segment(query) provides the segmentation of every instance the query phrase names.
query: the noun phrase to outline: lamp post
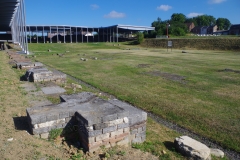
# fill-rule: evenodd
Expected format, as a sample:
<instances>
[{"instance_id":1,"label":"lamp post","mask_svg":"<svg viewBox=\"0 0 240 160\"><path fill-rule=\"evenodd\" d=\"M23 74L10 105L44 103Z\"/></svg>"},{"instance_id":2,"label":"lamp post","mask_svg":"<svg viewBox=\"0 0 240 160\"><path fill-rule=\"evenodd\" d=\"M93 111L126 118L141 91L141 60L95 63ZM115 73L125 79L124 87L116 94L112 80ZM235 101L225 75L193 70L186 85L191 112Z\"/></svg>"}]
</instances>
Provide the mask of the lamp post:
<instances>
[{"instance_id":1,"label":"lamp post","mask_svg":"<svg viewBox=\"0 0 240 160\"><path fill-rule=\"evenodd\" d=\"M166 24L167 34L167 38L169 38L168 33L168 27L170 27L170 24L168 23Z\"/></svg>"}]
</instances>

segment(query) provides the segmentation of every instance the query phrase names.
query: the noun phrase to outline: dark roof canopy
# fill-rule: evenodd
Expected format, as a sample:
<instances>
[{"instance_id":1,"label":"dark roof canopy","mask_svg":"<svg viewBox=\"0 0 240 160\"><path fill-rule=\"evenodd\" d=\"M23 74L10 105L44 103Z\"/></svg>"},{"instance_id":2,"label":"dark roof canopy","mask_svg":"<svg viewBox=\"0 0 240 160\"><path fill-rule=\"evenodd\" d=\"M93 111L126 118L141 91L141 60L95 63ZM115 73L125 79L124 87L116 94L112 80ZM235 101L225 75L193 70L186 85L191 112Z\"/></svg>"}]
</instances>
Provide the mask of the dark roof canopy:
<instances>
[{"instance_id":1,"label":"dark roof canopy","mask_svg":"<svg viewBox=\"0 0 240 160\"><path fill-rule=\"evenodd\" d=\"M20 1L21 0L0 0L0 31L9 31L11 30L10 25L11 21L13 18L15 13L18 8Z\"/></svg>"}]
</instances>

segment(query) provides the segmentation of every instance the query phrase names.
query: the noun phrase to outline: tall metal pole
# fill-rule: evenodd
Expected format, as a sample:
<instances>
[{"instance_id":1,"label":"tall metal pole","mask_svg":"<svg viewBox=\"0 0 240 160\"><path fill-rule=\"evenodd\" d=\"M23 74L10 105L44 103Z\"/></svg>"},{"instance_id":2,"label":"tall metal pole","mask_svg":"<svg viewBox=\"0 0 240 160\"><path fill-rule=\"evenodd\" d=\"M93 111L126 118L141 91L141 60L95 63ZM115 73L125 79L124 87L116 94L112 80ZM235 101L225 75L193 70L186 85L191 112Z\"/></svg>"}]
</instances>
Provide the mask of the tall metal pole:
<instances>
[{"instance_id":1,"label":"tall metal pole","mask_svg":"<svg viewBox=\"0 0 240 160\"><path fill-rule=\"evenodd\" d=\"M70 43L72 43L72 30L70 25Z\"/></svg>"},{"instance_id":2,"label":"tall metal pole","mask_svg":"<svg viewBox=\"0 0 240 160\"><path fill-rule=\"evenodd\" d=\"M25 43L26 41L25 46L25 53L28 54L29 54L28 49L28 44L27 33L26 20L26 15L25 4L24 0L22 0L23 2L23 9L24 17L24 21L25 35Z\"/></svg>"},{"instance_id":3,"label":"tall metal pole","mask_svg":"<svg viewBox=\"0 0 240 160\"><path fill-rule=\"evenodd\" d=\"M117 33L116 37L117 35L117 44L118 42L118 26L116 27Z\"/></svg>"},{"instance_id":4,"label":"tall metal pole","mask_svg":"<svg viewBox=\"0 0 240 160\"><path fill-rule=\"evenodd\" d=\"M57 43L59 43L59 34L58 25L57 28Z\"/></svg>"},{"instance_id":5,"label":"tall metal pole","mask_svg":"<svg viewBox=\"0 0 240 160\"><path fill-rule=\"evenodd\" d=\"M36 25L36 30L37 40L37 44L38 42L38 30Z\"/></svg>"},{"instance_id":6,"label":"tall metal pole","mask_svg":"<svg viewBox=\"0 0 240 160\"><path fill-rule=\"evenodd\" d=\"M45 30L43 25L43 32L44 44L45 42L45 34L44 36Z\"/></svg>"},{"instance_id":7,"label":"tall metal pole","mask_svg":"<svg viewBox=\"0 0 240 160\"><path fill-rule=\"evenodd\" d=\"M31 30L29 25L29 30L30 42L31 44L31 38L32 38L31 34Z\"/></svg>"},{"instance_id":8,"label":"tall metal pole","mask_svg":"<svg viewBox=\"0 0 240 160\"><path fill-rule=\"evenodd\" d=\"M81 27L81 29L82 41L83 44L83 31Z\"/></svg>"},{"instance_id":9,"label":"tall metal pole","mask_svg":"<svg viewBox=\"0 0 240 160\"><path fill-rule=\"evenodd\" d=\"M63 26L64 28L64 43L66 43L65 40L65 26Z\"/></svg>"},{"instance_id":10,"label":"tall metal pole","mask_svg":"<svg viewBox=\"0 0 240 160\"><path fill-rule=\"evenodd\" d=\"M50 27L50 43L52 43L52 37L51 26Z\"/></svg>"},{"instance_id":11,"label":"tall metal pole","mask_svg":"<svg viewBox=\"0 0 240 160\"><path fill-rule=\"evenodd\" d=\"M77 38L77 26L76 29L76 43L78 43Z\"/></svg>"},{"instance_id":12,"label":"tall metal pole","mask_svg":"<svg viewBox=\"0 0 240 160\"><path fill-rule=\"evenodd\" d=\"M87 30L87 35L86 33L87 37L87 44L88 42L88 27Z\"/></svg>"},{"instance_id":13,"label":"tall metal pole","mask_svg":"<svg viewBox=\"0 0 240 160\"><path fill-rule=\"evenodd\" d=\"M94 41L94 27L93 29L93 33L92 31L93 37L93 43Z\"/></svg>"}]
</instances>

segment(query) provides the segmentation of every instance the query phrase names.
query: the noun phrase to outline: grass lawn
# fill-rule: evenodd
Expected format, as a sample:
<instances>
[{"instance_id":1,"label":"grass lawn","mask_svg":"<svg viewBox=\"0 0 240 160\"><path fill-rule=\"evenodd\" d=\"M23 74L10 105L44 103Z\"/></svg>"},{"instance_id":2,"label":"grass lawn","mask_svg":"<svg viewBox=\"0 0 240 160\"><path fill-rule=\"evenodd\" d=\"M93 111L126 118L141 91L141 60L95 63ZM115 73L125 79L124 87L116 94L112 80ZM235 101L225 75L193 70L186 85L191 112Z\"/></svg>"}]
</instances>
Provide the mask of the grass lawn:
<instances>
[{"instance_id":1,"label":"grass lawn","mask_svg":"<svg viewBox=\"0 0 240 160\"><path fill-rule=\"evenodd\" d=\"M182 53L180 49L167 52L166 49L144 49L139 46L135 46L123 44L114 46L108 43L96 43L80 44L29 44L30 51L37 55L35 59L64 72L74 76L104 91L114 95L120 99L126 101L147 111L152 112L166 119L220 143L222 146L233 149L240 152L240 78L240 53L227 51L210 51L188 50L187 53ZM58 56L57 53L64 53L63 57ZM86 62L79 59L84 58L88 59ZM46 51L50 48L51 52ZM130 48L130 50L125 49Z\"/></svg>"}]
</instances>

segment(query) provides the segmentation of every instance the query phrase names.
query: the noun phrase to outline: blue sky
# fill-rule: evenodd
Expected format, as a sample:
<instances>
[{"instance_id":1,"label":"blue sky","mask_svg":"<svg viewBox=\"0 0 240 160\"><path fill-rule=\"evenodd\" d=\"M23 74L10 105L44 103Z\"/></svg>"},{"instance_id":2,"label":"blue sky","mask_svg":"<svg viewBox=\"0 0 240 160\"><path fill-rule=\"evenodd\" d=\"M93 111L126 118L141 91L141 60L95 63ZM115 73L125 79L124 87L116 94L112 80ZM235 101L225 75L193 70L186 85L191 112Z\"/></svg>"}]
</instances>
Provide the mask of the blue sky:
<instances>
[{"instance_id":1,"label":"blue sky","mask_svg":"<svg viewBox=\"0 0 240 160\"><path fill-rule=\"evenodd\" d=\"M98 27L119 24L148 26L159 17L163 20L169 19L173 13L182 13L188 17L191 17L203 14L211 15L216 18L228 18L232 24L240 24L240 0L25 0L26 12L26 21L27 25L68 25L79 26Z\"/></svg>"}]
</instances>

